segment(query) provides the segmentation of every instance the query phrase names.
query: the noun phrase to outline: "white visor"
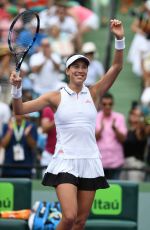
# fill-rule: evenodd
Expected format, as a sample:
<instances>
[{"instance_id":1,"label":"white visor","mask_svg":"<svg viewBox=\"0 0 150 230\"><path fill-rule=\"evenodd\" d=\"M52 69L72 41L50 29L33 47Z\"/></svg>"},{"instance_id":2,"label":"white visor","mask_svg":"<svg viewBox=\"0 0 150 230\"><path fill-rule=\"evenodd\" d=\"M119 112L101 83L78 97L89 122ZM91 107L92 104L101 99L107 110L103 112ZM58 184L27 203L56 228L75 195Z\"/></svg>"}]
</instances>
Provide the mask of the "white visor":
<instances>
[{"instance_id":1,"label":"white visor","mask_svg":"<svg viewBox=\"0 0 150 230\"><path fill-rule=\"evenodd\" d=\"M68 68L71 64L80 59L83 59L86 63L88 66L90 63L90 62L88 58L83 55L77 54L72 56L67 60L66 64L66 68Z\"/></svg>"}]
</instances>

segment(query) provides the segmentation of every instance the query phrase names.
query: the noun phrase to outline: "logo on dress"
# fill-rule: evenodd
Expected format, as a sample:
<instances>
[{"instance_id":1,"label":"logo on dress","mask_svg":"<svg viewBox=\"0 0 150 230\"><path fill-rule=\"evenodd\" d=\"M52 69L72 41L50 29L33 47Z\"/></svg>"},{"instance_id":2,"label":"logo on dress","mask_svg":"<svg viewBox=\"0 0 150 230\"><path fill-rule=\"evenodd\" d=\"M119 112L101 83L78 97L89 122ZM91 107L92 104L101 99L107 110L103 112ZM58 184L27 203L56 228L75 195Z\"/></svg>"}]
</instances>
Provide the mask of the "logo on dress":
<instances>
[{"instance_id":1,"label":"logo on dress","mask_svg":"<svg viewBox=\"0 0 150 230\"><path fill-rule=\"evenodd\" d=\"M64 152L61 148L58 152L59 154L63 154Z\"/></svg>"},{"instance_id":2,"label":"logo on dress","mask_svg":"<svg viewBox=\"0 0 150 230\"><path fill-rule=\"evenodd\" d=\"M86 103L90 103L92 102L88 99L84 102Z\"/></svg>"}]
</instances>

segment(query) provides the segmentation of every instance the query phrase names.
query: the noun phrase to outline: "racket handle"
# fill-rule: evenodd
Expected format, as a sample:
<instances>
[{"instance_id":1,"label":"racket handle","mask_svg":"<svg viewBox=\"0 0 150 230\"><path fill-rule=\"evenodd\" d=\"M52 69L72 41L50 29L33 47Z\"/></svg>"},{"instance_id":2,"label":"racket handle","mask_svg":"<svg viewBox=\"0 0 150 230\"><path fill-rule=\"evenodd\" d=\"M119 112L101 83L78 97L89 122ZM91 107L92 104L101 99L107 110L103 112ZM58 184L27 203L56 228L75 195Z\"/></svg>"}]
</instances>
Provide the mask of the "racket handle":
<instances>
[{"instance_id":1,"label":"racket handle","mask_svg":"<svg viewBox=\"0 0 150 230\"><path fill-rule=\"evenodd\" d=\"M21 70L16 70L17 79L18 77L19 79L20 71ZM16 90L21 87L21 81L19 86L16 86Z\"/></svg>"}]
</instances>

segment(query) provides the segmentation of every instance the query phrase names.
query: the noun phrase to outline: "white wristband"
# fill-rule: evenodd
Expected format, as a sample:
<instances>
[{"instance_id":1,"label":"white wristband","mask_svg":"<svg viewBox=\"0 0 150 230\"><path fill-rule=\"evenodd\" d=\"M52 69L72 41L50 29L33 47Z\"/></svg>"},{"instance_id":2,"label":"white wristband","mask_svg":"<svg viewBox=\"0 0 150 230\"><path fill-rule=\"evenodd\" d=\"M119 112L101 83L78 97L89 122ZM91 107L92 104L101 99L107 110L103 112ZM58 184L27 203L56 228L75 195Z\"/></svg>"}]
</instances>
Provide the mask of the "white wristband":
<instances>
[{"instance_id":1,"label":"white wristband","mask_svg":"<svg viewBox=\"0 0 150 230\"><path fill-rule=\"evenodd\" d=\"M115 49L117 50L121 50L125 49L125 37L122 38L124 39L118 40L115 38Z\"/></svg>"},{"instance_id":2,"label":"white wristband","mask_svg":"<svg viewBox=\"0 0 150 230\"><path fill-rule=\"evenodd\" d=\"M13 98L18 99L22 97L22 84L18 89L16 86L12 85L11 92L11 94Z\"/></svg>"}]
</instances>

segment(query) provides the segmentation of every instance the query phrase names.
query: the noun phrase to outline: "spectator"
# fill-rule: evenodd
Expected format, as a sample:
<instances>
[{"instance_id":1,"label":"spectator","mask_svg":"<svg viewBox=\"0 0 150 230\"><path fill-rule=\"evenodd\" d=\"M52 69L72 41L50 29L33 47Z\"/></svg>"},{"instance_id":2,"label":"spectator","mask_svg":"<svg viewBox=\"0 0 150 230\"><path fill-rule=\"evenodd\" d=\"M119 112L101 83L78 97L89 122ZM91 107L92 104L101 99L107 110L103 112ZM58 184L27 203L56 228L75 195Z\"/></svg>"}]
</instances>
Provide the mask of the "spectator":
<instances>
[{"instance_id":1,"label":"spectator","mask_svg":"<svg viewBox=\"0 0 150 230\"><path fill-rule=\"evenodd\" d=\"M75 20L78 26L78 33L76 37L77 47L79 49L81 49L82 43L82 39L84 34L93 30L97 30L100 26L100 20L97 15L96 13L89 9L85 7L80 5L74 1L70 1L68 2L67 2L63 5L66 7L67 13L68 15L72 16Z\"/></svg>"},{"instance_id":2,"label":"spectator","mask_svg":"<svg viewBox=\"0 0 150 230\"><path fill-rule=\"evenodd\" d=\"M10 2L6 0L6 2L2 4L4 5L0 11L3 11L3 13L1 12L3 16L4 17L0 16L1 23L0 24L0 42L5 45L7 45L8 33L9 28L11 23L13 19L18 13L19 12L17 7L16 6L9 3ZM19 25L20 27L19 22L17 26Z\"/></svg>"},{"instance_id":3,"label":"spectator","mask_svg":"<svg viewBox=\"0 0 150 230\"><path fill-rule=\"evenodd\" d=\"M144 3L142 10L139 11L141 12L134 12L135 18L131 26L132 31L135 33L134 37L129 50L127 59L132 65L132 70L136 75L141 77L142 75L142 67L141 62L143 53L148 52L146 51L150 50L150 30L149 26L150 8L150 0L148 0Z\"/></svg>"},{"instance_id":4,"label":"spectator","mask_svg":"<svg viewBox=\"0 0 150 230\"><path fill-rule=\"evenodd\" d=\"M51 159L53 154L54 154L56 142L56 130L54 120L54 114L51 108L49 107L45 107L42 112L41 125L43 132L47 134L47 139L45 149L42 154L41 159L41 165L44 166L48 166L49 163Z\"/></svg>"},{"instance_id":5,"label":"spectator","mask_svg":"<svg viewBox=\"0 0 150 230\"><path fill-rule=\"evenodd\" d=\"M143 87L146 88L146 87L150 87L150 50L149 50L145 52L144 52L141 58L141 62L142 74Z\"/></svg>"},{"instance_id":6,"label":"spectator","mask_svg":"<svg viewBox=\"0 0 150 230\"><path fill-rule=\"evenodd\" d=\"M35 1L31 0L24 0L25 6L26 7L28 7L26 8L34 11L39 12L40 12L45 9L49 1L50 0L33 0Z\"/></svg>"},{"instance_id":7,"label":"spectator","mask_svg":"<svg viewBox=\"0 0 150 230\"><path fill-rule=\"evenodd\" d=\"M136 106L132 108L131 109L129 113L129 119L128 117L129 126L126 139L125 138L124 146L125 160L124 167L126 168L133 169L131 168L141 169L145 166L144 159L145 151L146 149L147 139L146 135L145 130L144 118L142 113L140 107ZM139 181L144 181L145 177L145 173L142 171L133 170L129 171L124 171L123 174L122 178L124 179L136 181L141 182Z\"/></svg>"},{"instance_id":8,"label":"spectator","mask_svg":"<svg viewBox=\"0 0 150 230\"><path fill-rule=\"evenodd\" d=\"M54 16L56 15L57 7L54 3L54 0L50 0L47 5L46 9L45 9L40 12L39 11L40 22L42 22L43 26L44 24L46 29L49 24L49 22L53 17Z\"/></svg>"},{"instance_id":9,"label":"spectator","mask_svg":"<svg viewBox=\"0 0 150 230\"><path fill-rule=\"evenodd\" d=\"M60 69L61 59L59 55L55 53L52 52L50 44L48 39L46 38L42 40L41 45L41 51L37 52L39 53L33 54L30 58L29 63L32 73L34 73L34 75L32 74L33 85L33 89L36 95L40 95L46 92L59 89L63 84L59 79Z\"/></svg>"},{"instance_id":10,"label":"spectator","mask_svg":"<svg viewBox=\"0 0 150 230\"><path fill-rule=\"evenodd\" d=\"M64 32L61 32L60 27L58 24L54 24L53 26L52 24L48 30L48 38L52 48L52 51L59 54L63 60L66 60L66 56L67 57L73 54L75 51L74 40L73 42L72 36L71 36Z\"/></svg>"},{"instance_id":11,"label":"spectator","mask_svg":"<svg viewBox=\"0 0 150 230\"><path fill-rule=\"evenodd\" d=\"M111 94L107 93L102 97L101 101L102 109L98 114L97 116L96 129L96 133L97 143L100 150L101 156L102 154L102 161L106 178L111 179L119 179L120 175L121 169L124 163L123 142L124 142L126 137L127 129L125 121L125 118L123 114L113 111L112 109L114 102L113 97Z\"/></svg>"},{"instance_id":12,"label":"spectator","mask_svg":"<svg viewBox=\"0 0 150 230\"><path fill-rule=\"evenodd\" d=\"M142 58L142 65L143 77L142 81L143 85L142 94L141 92L140 100L142 107L142 109L144 113L146 116L149 115L150 111L150 53L149 51L145 53Z\"/></svg>"},{"instance_id":13,"label":"spectator","mask_svg":"<svg viewBox=\"0 0 150 230\"><path fill-rule=\"evenodd\" d=\"M75 45L76 52L77 51L79 50L81 46L79 42L80 42L79 34L78 31L78 27L75 19L71 16L67 14L67 9L64 5L64 3L61 3L57 2L56 5L57 6L55 15L53 17L52 16L50 21L49 19L49 27L52 27L50 26L55 24L60 26L60 32L66 33L68 36L72 38Z\"/></svg>"},{"instance_id":14,"label":"spectator","mask_svg":"<svg viewBox=\"0 0 150 230\"><path fill-rule=\"evenodd\" d=\"M4 124L7 124L11 116L11 111L8 105L5 103L1 101L0 102L0 165L2 165L4 161L5 151L3 147L1 142L3 127ZM1 175L1 168L0 170L0 177ZM0 91L0 95L1 97L1 93Z\"/></svg>"},{"instance_id":15,"label":"spectator","mask_svg":"<svg viewBox=\"0 0 150 230\"><path fill-rule=\"evenodd\" d=\"M11 70L12 72L13 63L11 63L11 56L10 52L8 48L8 46L2 45L0 45L0 77L1 97L1 101L3 101L5 103L10 104L11 97L10 94L10 89L9 78L8 80Z\"/></svg>"},{"instance_id":16,"label":"spectator","mask_svg":"<svg viewBox=\"0 0 150 230\"><path fill-rule=\"evenodd\" d=\"M0 127L3 127L2 126L3 124L8 123L9 120L11 116L11 111L8 105L9 104L3 103L5 102L0 101ZM0 95L1 97L1 93L0 91ZM3 129L0 128L0 129L1 130Z\"/></svg>"},{"instance_id":17,"label":"spectator","mask_svg":"<svg viewBox=\"0 0 150 230\"><path fill-rule=\"evenodd\" d=\"M144 107L150 107L150 86L148 86L144 88L142 94L141 95L141 99L140 97L141 102Z\"/></svg>"},{"instance_id":18,"label":"spectator","mask_svg":"<svg viewBox=\"0 0 150 230\"><path fill-rule=\"evenodd\" d=\"M19 115L18 116L14 116L9 122L9 123L4 125L3 129L2 138L1 143L2 141L2 145L5 149L5 155L4 164L12 166L13 167L7 167L3 168L2 173L2 177L26 177L31 178L32 176L32 169L34 162L35 157L34 152L35 146L36 148L37 134L37 130L34 124L30 122L26 121L25 116ZM32 168L20 168L21 167L24 167L22 166L28 166ZM20 166L20 167L18 168L14 166L16 165Z\"/></svg>"},{"instance_id":19,"label":"spectator","mask_svg":"<svg viewBox=\"0 0 150 230\"><path fill-rule=\"evenodd\" d=\"M4 19L8 19L9 17L9 13L7 11L7 7L11 6L10 5L10 4L8 0L1 1L3 0L1 0L0 5L0 20Z\"/></svg>"},{"instance_id":20,"label":"spectator","mask_svg":"<svg viewBox=\"0 0 150 230\"><path fill-rule=\"evenodd\" d=\"M30 24L26 24L22 26L22 30L19 34L16 39L16 43L22 46L26 45L26 41L28 41L32 40L33 34L35 34L36 26L35 22L33 19ZM47 35L45 31L45 25L42 23L40 23L40 29L35 41L33 45L29 51L28 56L30 56L35 53L39 51L39 48L41 44L42 39L46 38L47 36Z\"/></svg>"},{"instance_id":21,"label":"spectator","mask_svg":"<svg viewBox=\"0 0 150 230\"><path fill-rule=\"evenodd\" d=\"M102 63L96 59L96 47L94 43L92 42L85 42L82 47L82 53L90 60L90 64L88 68L88 72L86 81L85 82L86 85L88 86L92 85L104 75L104 68Z\"/></svg>"},{"instance_id":22,"label":"spectator","mask_svg":"<svg viewBox=\"0 0 150 230\"><path fill-rule=\"evenodd\" d=\"M64 32L68 34L68 35L72 35L73 37L77 35L76 34L78 30L78 29L75 19L70 16L68 16L66 8L62 5L58 3L57 6L55 17L54 15L53 18L52 17L49 23L49 26L56 24L60 26L61 32Z\"/></svg>"},{"instance_id":23,"label":"spectator","mask_svg":"<svg viewBox=\"0 0 150 230\"><path fill-rule=\"evenodd\" d=\"M67 11L68 15L72 16L76 21L78 25L79 29L79 33L82 35L87 32L98 29L100 24L98 16L91 10L85 7L78 4L74 1L70 1L65 4L63 4L67 7Z\"/></svg>"}]
</instances>

